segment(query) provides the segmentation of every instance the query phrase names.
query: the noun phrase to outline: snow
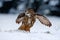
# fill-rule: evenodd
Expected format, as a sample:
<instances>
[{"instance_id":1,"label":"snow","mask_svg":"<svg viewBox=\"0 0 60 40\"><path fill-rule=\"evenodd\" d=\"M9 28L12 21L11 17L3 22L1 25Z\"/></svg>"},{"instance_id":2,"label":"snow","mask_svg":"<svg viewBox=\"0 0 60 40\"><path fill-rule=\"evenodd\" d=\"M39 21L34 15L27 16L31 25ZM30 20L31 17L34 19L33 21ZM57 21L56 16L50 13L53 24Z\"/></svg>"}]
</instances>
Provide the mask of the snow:
<instances>
[{"instance_id":1,"label":"snow","mask_svg":"<svg viewBox=\"0 0 60 40\"><path fill-rule=\"evenodd\" d=\"M28 32L23 31L19 30L21 31L17 30L21 24L16 24L15 21L18 15L19 14L0 14L0 40L60 40L60 18L59 17L51 16L45 16L51 21L52 25L50 28L40 23L38 19L36 19L36 21L34 25L30 30L32 31Z\"/></svg>"}]
</instances>

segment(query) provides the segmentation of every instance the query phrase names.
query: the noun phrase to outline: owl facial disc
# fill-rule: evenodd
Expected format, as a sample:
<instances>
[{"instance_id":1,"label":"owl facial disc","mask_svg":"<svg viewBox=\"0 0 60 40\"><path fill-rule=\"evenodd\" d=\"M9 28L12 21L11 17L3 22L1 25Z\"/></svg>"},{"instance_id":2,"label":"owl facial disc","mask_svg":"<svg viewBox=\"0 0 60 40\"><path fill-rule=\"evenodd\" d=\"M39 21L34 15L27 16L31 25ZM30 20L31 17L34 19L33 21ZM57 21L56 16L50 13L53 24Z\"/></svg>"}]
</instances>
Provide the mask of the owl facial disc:
<instances>
[{"instance_id":1,"label":"owl facial disc","mask_svg":"<svg viewBox=\"0 0 60 40\"><path fill-rule=\"evenodd\" d=\"M26 16L31 17L31 15L27 10L25 13Z\"/></svg>"}]
</instances>

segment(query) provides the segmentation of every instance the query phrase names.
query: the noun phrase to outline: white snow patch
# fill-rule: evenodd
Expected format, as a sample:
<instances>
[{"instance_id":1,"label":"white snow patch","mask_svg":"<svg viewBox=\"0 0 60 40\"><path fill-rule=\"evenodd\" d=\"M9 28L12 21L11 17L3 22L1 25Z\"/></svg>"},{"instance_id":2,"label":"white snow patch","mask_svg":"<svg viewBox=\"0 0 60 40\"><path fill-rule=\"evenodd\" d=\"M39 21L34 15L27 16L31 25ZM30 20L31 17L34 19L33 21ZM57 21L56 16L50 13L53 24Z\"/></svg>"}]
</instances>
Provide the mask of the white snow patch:
<instances>
[{"instance_id":1,"label":"white snow patch","mask_svg":"<svg viewBox=\"0 0 60 40\"><path fill-rule=\"evenodd\" d=\"M46 17L51 21L52 25L50 28L40 23L38 19L36 19L36 21L33 27L32 27L30 32L21 31L17 30L18 28L21 24L16 24L15 21L18 15L14 14L16 15L10 14L0 14L0 40L60 40L60 18L58 17Z\"/></svg>"}]
</instances>

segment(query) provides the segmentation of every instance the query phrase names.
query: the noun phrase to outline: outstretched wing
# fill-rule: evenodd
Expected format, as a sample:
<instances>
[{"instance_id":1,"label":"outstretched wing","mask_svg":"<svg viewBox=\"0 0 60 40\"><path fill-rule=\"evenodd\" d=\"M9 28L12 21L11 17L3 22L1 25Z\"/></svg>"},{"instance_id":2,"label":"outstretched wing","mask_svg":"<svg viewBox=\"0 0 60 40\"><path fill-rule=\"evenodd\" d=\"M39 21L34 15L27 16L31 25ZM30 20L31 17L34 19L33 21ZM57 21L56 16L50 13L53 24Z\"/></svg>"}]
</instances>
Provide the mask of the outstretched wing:
<instances>
[{"instance_id":1,"label":"outstretched wing","mask_svg":"<svg viewBox=\"0 0 60 40\"><path fill-rule=\"evenodd\" d=\"M36 16L42 24L43 24L50 27L52 25L50 21L44 16L39 14L36 14Z\"/></svg>"},{"instance_id":2,"label":"outstretched wing","mask_svg":"<svg viewBox=\"0 0 60 40\"><path fill-rule=\"evenodd\" d=\"M22 21L24 16L25 16L25 13L20 13L17 18L16 20L16 24L17 22L18 24Z\"/></svg>"}]
</instances>

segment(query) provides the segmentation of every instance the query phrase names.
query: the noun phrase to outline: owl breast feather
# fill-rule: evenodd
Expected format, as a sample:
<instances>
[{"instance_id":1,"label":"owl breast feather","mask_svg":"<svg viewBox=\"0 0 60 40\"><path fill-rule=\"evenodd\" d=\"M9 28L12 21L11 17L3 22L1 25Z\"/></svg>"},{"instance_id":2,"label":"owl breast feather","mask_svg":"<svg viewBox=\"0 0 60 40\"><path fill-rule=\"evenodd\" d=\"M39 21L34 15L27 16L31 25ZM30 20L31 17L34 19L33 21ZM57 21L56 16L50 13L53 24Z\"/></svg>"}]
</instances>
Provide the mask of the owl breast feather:
<instances>
[{"instance_id":1,"label":"owl breast feather","mask_svg":"<svg viewBox=\"0 0 60 40\"><path fill-rule=\"evenodd\" d=\"M35 18L33 17L28 18L30 17L24 17L24 18L23 22L22 20L23 24L28 25L33 25L35 21Z\"/></svg>"}]
</instances>

